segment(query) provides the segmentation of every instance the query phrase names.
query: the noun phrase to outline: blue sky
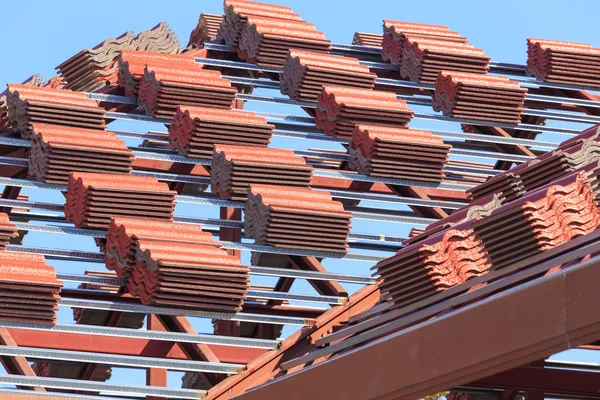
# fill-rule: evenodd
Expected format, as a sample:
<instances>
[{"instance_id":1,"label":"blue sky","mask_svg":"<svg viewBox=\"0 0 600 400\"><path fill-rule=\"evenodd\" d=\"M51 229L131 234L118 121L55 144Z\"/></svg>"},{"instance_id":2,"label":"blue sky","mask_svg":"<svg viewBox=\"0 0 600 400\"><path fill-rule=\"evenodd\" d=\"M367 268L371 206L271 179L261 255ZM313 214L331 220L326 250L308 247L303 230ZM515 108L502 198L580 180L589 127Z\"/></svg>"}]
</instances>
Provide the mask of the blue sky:
<instances>
[{"instance_id":1,"label":"blue sky","mask_svg":"<svg viewBox=\"0 0 600 400\"><path fill-rule=\"evenodd\" d=\"M468 38L470 42L481 48L496 61L522 63L526 60L526 38L530 37L585 42L600 47L600 36L597 32L597 16L600 10L600 2L589 0L561 1L557 0L535 1L510 0L494 2L467 0L450 5L445 1L394 1L374 0L359 2L355 1L280 0L264 2L289 5L307 21L314 23L318 29L324 31L327 38L336 43L350 43L355 31L382 33L382 19L390 19L447 25ZM129 30L137 32L150 28L161 21L168 21L184 45L195 27L200 13L222 13L222 2L215 0L173 1L126 1L106 0L98 3L73 0L41 1L4 2L2 6L3 21L0 25L1 48L3 60L0 64L0 84L3 90L5 83L18 83L34 73L42 73L47 80L55 75L54 67L82 49L94 46L107 38L115 37ZM89 239L59 237L55 235L29 234L25 243L51 247L60 247L96 250ZM407 233L406 227L360 221L354 222L356 232L382 233L401 236ZM368 265L351 262L342 263L328 260L324 264L332 270L363 275L369 274ZM274 138L272 147L290 147L294 148L327 147L321 142L314 142ZM177 214L219 217L217 208L202 208L179 205ZM119 122L109 128L141 131L165 128L157 125ZM143 383L143 371L116 374L111 382ZM247 108L259 111L267 110L283 113L300 113L296 108L253 103ZM50 261L60 271L83 272L86 268L102 269L102 265L77 265ZM35 200L62 202L61 194L45 191L25 191ZM458 124L424 124L420 122L412 127L460 130ZM590 352L576 352L568 356L577 360L598 361ZM305 282L297 282L291 291L310 294L312 289ZM196 325L200 331L210 332L210 323L198 321ZM169 384L179 386L178 374L173 374ZM70 310L61 312L61 321L68 322ZM547 140L562 141L565 137L553 136ZM568 126L550 120L550 126ZM260 280L255 283L273 283L273 280ZM277 96L274 91L264 93Z\"/></svg>"}]
</instances>

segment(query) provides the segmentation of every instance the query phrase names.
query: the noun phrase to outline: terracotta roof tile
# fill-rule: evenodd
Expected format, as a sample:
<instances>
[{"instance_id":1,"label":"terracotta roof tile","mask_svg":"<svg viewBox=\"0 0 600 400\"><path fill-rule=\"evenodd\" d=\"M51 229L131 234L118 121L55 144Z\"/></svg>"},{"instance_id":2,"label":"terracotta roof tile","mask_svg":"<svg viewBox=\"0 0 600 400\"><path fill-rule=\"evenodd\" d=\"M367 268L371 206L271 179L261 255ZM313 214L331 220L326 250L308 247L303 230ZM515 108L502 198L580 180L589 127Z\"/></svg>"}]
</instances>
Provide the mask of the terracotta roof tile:
<instances>
[{"instance_id":1,"label":"terracotta roof tile","mask_svg":"<svg viewBox=\"0 0 600 400\"><path fill-rule=\"evenodd\" d=\"M383 29L384 33L382 43L382 60L389 61L397 65L402 65L403 49L405 46L406 35L410 35L413 37L427 38L451 42L466 43L467 39L460 36L459 32L450 31L447 26L384 20Z\"/></svg>"},{"instance_id":2,"label":"terracotta roof tile","mask_svg":"<svg viewBox=\"0 0 600 400\"><path fill-rule=\"evenodd\" d=\"M435 82L441 70L486 74L489 68L490 57L485 55L483 51L470 44L461 42L450 42L442 40L425 38L419 35L405 34L402 49L402 60L400 70L401 76L412 81L431 84Z\"/></svg>"},{"instance_id":3,"label":"terracotta roof tile","mask_svg":"<svg viewBox=\"0 0 600 400\"><path fill-rule=\"evenodd\" d=\"M484 75L480 74L449 71L440 71L435 84L435 90L433 98L433 107L435 111L442 111L444 115L460 118L508 123L520 123L527 92L527 88L521 88L518 82L512 81L506 77Z\"/></svg>"},{"instance_id":4,"label":"terracotta roof tile","mask_svg":"<svg viewBox=\"0 0 600 400\"><path fill-rule=\"evenodd\" d=\"M145 68L143 77L140 82L138 95L139 107L148 114L157 117L172 118L178 105L209 107L227 109L231 109L237 92L231 85L230 81L221 77L218 71L205 70L200 66L186 66L179 64L175 66L170 66L160 63Z\"/></svg>"},{"instance_id":5,"label":"terracotta roof tile","mask_svg":"<svg viewBox=\"0 0 600 400\"><path fill-rule=\"evenodd\" d=\"M307 22L286 19L262 17L249 15L243 24L237 49L238 55L244 60L262 65L282 66L285 60L287 51L291 49L301 49L311 51L327 53L331 47L331 43L327 40L322 32L317 31L314 25Z\"/></svg>"},{"instance_id":6,"label":"terracotta roof tile","mask_svg":"<svg viewBox=\"0 0 600 400\"><path fill-rule=\"evenodd\" d=\"M290 7L246 1L232 1L226 0L224 3L224 11L225 15L219 31L217 33L217 40L229 45L237 46L239 42L242 30L248 16L259 16L290 20L301 20L300 15L293 13Z\"/></svg>"},{"instance_id":7,"label":"terracotta roof tile","mask_svg":"<svg viewBox=\"0 0 600 400\"><path fill-rule=\"evenodd\" d=\"M119 86L124 87L127 96L137 96L139 82L144 74L145 66L150 66L153 71L160 72L165 71L170 72L174 67L181 66L188 66L196 70L200 65L195 64L195 57L198 51L193 51L180 54L169 54L146 52L131 50L121 50L118 61L119 65L119 70L118 80ZM206 55L206 51L202 51L203 55Z\"/></svg>"},{"instance_id":8,"label":"terracotta roof tile","mask_svg":"<svg viewBox=\"0 0 600 400\"><path fill-rule=\"evenodd\" d=\"M113 175L71 172L69 179L65 207L65 217L78 227L87 228L106 228L110 225L110 217L121 216L171 220L173 216L176 192L169 190L168 185L150 177L140 177L128 175Z\"/></svg>"},{"instance_id":9,"label":"terracotta roof tile","mask_svg":"<svg viewBox=\"0 0 600 400\"><path fill-rule=\"evenodd\" d=\"M382 47L383 35L370 33L360 32L355 32L352 41L353 45L365 46L378 47Z\"/></svg>"},{"instance_id":10,"label":"terracotta roof tile","mask_svg":"<svg viewBox=\"0 0 600 400\"><path fill-rule=\"evenodd\" d=\"M377 264L375 268L381 279L380 287L384 298L389 298L398 305L408 304L464 282L471 277L485 273L491 268L501 268L550 248L566 242L576 236L592 232L600 223L600 212L595 204L593 193L584 173L573 173L512 202L496 207L483 206L484 212L475 218L453 225L449 219L460 219L452 216L438 223L442 226L451 226L402 249L396 255Z\"/></svg>"},{"instance_id":11,"label":"terracotta roof tile","mask_svg":"<svg viewBox=\"0 0 600 400\"><path fill-rule=\"evenodd\" d=\"M10 240L19 236L18 230L15 225L10 222L9 217L6 213L0 213L0 252L7 248L5 247L9 244Z\"/></svg>"},{"instance_id":12,"label":"terracotta roof tile","mask_svg":"<svg viewBox=\"0 0 600 400\"><path fill-rule=\"evenodd\" d=\"M197 25L191 33L189 39L188 46L202 46L206 42L214 41L217 37L217 33L223 21L224 16L213 14L201 13Z\"/></svg>"},{"instance_id":13,"label":"terracotta roof tile","mask_svg":"<svg viewBox=\"0 0 600 400\"><path fill-rule=\"evenodd\" d=\"M211 170L211 183L212 191L219 194L221 198L236 200L246 200L249 184L265 184L298 187L309 187L313 168L307 165L303 157L296 156L293 150L234 146L215 145Z\"/></svg>"},{"instance_id":14,"label":"terracotta roof tile","mask_svg":"<svg viewBox=\"0 0 600 400\"><path fill-rule=\"evenodd\" d=\"M368 124L387 125L405 128L415 112L408 109L405 101L396 98L394 93L340 86L323 86L322 90L317 99L318 103L315 116L316 126L327 134L339 138L351 139L355 124Z\"/></svg>"},{"instance_id":15,"label":"terracotta roof tile","mask_svg":"<svg viewBox=\"0 0 600 400\"><path fill-rule=\"evenodd\" d=\"M2 251L0 255L0 320L52 324L56 321L56 311L58 307L59 293L63 283L57 280L55 271L53 267L46 265L44 257L40 255Z\"/></svg>"},{"instance_id":16,"label":"terracotta roof tile","mask_svg":"<svg viewBox=\"0 0 600 400\"><path fill-rule=\"evenodd\" d=\"M178 106L173 122L168 128L170 142L179 152L192 157L211 158L214 144L220 144L241 145L257 147L266 147L269 143L275 127L267 123L265 118L257 116L252 112L236 110L220 110L212 108Z\"/></svg>"},{"instance_id":17,"label":"terracotta roof tile","mask_svg":"<svg viewBox=\"0 0 600 400\"><path fill-rule=\"evenodd\" d=\"M322 89L322 85L341 85L353 87L370 89L374 87L376 75L370 72L368 67L360 64L356 58L328 55L320 53L290 50L284 64L280 80L281 92L288 95L293 99L311 101L315 101Z\"/></svg>"},{"instance_id":18,"label":"terracotta roof tile","mask_svg":"<svg viewBox=\"0 0 600 400\"><path fill-rule=\"evenodd\" d=\"M132 152L122 140L118 139L114 133L105 131L67 127L43 124L32 124L32 144L29 159L29 174L39 180L50 183L67 184L69 177L69 173L75 171L114 174L127 174L131 172L134 157Z\"/></svg>"},{"instance_id":19,"label":"terracotta roof tile","mask_svg":"<svg viewBox=\"0 0 600 400\"><path fill-rule=\"evenodd\" d=\"M529 76L535 76L537 79L552 82L579 85L600 86L600 79L596 71L600 66L600 48L596 48L588 44L558 41L537 39L531 38L527 40L528 51L527 49L528 56L526 72Z\"/></svg>"},{"instance_id":20,"label":"terracotta roof tile","mask_svg":"<svg viewBox=\"0 0 600 400\"><path fill-rule=\"evenodd\" d=\"M115 39L108 39L91 49L84 49L56 67L60 76L66 81L66 88L78 91L94 91L108 84L116 84L118 73L118 65L117 60L120 50L135 50L165 53L177 53L181 51L178 39L166 22L161 22L152 29L143 31L135 37L132 32L128 32Z\"/></svg>"},{"instance_id":21,"label":"terracotta roof tile","mask_svg":"<svg viewBox=\"0 0 600 400\"><path fill-rule=\"evenodd\" d=\"M0 130L1 130L10 125L9 123L7 107L7 97L8 89L0 93ZM40 87L44 85L42 76L39 74L35 74L30 77L21 83L21 85L30 86Z\"/></svg>"},{"instance_id":22,"label":"terracotta roof tile","mask_svg":"<svg viewBox=\"0 0 600 400\"><path fill-rule=\"evenodd\" d=\"M200 226L195 224L184 224L167 221L121 217L113 217L110 223L103 248L107 268L116 272L119 277L130 277L135 261L136 248L139 240L181 243L192 243L210 246L219 246L221 243L215 242L211 233L203 232Z\"/></svg>"},{"instance_id":23,"label":"terracotta roof tile","mask_svg":"<svg viewBox=\"0 0 600 400\"><path fill-rule=\"evenodd\" d=\"M445 177L444 168L451 146L443 143L443 139L434 135L427 131L360 124L355 127L349 152L349 167L359 172L375 176L380 176L401 179L409 179L440 182Z\"/></svg>"},{"instance_id":24,"label":"terracotta roof tile","mask_svg":"<svg viewBox=\"0 0 600 400\"><path fill-rule=\"evenodd\" d=\"M538 157L522 164L504 173L491 177L485 182L467 191L471 199L479 199L494 193L503 193L503 196L510 200L521 196L525 193L534 190L578 169L586 167L600 161L600 141L598 137L598 126L584 131L579 135L566 141L556 150L552 152L545 153Z\"/></svg>"},{"instance_id":25,"label":"terracotta roof tile","mask_svg":"<svg viewBox=\"0 0 600 400\"><path fill-rule=\"evenodd\" d=\"M241 265L238 257L229 255L222 249L212 246L190 243L165 242L158 240L140 240L135 245L135 262L128 279L128 291L135 296L139 296L143 304L149 304L210 311L215 312L239 312L249 286L249 268Z\"/></svg>"},{"instance_id":26,"label":"terracotta roof tile","mask_svg":"<svg viewBox=\"0 0 600 400\"><path fill-rule=\"evenodd\" d=\"M341 253L347 253L351 214L344 211L343 204L333 200L328 192L288 187L252 184L248 193L248 199L245 210L244 229L246 236L255 239L257 243L280 247L294 248Z\"/></svg>"},{"instance_id":27,"label":"terracotta roof tile","mask_svg":"<svg viewBox=\"0 0 600 400\"><path fill-rule=\"evenodd\" d=\"M29 138L31 134L31 123L52 123L58 125L83 128L99 129L103 130L106 126L104 116L105 110L99 106L95 100L88 99L85 94L62 89L41 88L22 85L8 84L7 98L8 118L13 128L20 131L22 137Z\"/></svg>"}]
</instances>

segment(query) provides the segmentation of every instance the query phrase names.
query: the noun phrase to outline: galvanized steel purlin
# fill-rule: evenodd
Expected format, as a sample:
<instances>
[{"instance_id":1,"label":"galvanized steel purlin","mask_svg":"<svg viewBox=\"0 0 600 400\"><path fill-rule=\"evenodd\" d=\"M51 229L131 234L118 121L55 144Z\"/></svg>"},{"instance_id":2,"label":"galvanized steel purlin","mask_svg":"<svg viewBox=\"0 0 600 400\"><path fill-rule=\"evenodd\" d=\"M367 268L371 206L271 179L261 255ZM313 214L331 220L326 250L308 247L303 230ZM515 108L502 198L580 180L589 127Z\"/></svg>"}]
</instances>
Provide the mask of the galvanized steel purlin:
<instances>
[{"instance_id":1,"label":"galvanized steel purlin","mask_svg":"<svg viewBox=\"0 0 600 400\"><path fill-rule=\"evenodd\" d=\"M211 334L198 334L156 331L148 330L139 330L124 328L98 326L94 325L68 324L57 324L52 326L22 322L2 321L1 326L7 328L14 328L65 333L77 333L89 335L116 336L123 338L133 338L175 342L213 344L225 346L270 349L276 348L280 341L274 340L223 336Z\"/></svg>"},{"instance_id":2,"label":"galvanized steel purlin","mask_svg":"<svg viewBox=\"0 0 600 400\"><path fill-rule=\"evenodd\" d=\"M274 316L258 314L251 314L242 312L234 313L217 313L200 311L185 309L170 308L108 301L90 300L81 298L64 298L59 301L59 305L76 308L116 311L134 313L155 314L159 315L178 316L195 317L244 322L265 323L284 325L309 326L313 323L303 318L284 316Z\"/></svg>"},{"instance_id":3,"label":"galvanized steel purlin","mask_svg":"<svg viewBox=\"0 0 600 400\"><path fill-rule=\"evenodd\" d=\"M315 295L298 294L294 293L250 289L247 293L247 297L254 299L268 299L294 301L321 303L338 305L346 303L347 299L346 297L335 296ZM125 287L127 283L126 279L103 277L96 277L88 275L64 274L58 273L57 279L68 281L92 283L100 283L118 286ZM269 275L275 275L272 270ZM296 277L300 277L299 273ZM313 274L310 279L313 279Z\"/></svg>"},{"instance_id":4,"label":"galvanized steel purlin","mask_svg":"<svg viewBox=\"0 0 600 400\"><path fill-rule=\"evenodd\" d=\"M465 203L413 199L373 194L357 193L341 191L331 191L332 195L337 198L343 198L365 200L399 204L416 205L427 207L442 207L452 209L463 207ZM402 223L412 223L426 225L434 221L433 220L424 218L403 216L396 216L390 213L378 214L371 212L361 212L359 208L355 208L352 212L357 213L356 218ZM177 202L196 204L202 204L243 209L246 205L241 202L236 202L214 198L187 196L177 196ZM48 210L59 211L63 211L64 206L57 204L20 200L0 199L0 205L19 207L24 206ZM15 178L0 178L0 184L21 187L28 187L45 189L47 184L34 181L22 180ZM203 224L209 224L213 223L220 226L239 227L236 222L218 220L216 219L203 219L191 217L176 217L181 222L189 222ZM46 189L66 190L52 187Z\"/></svg>"},{"instance_id":5,"label":"galvanized steel purlin","mask_svg":"<svg viewBox=\"0 0 600 400\"><path fill-rule=\"evenodd\" d=\"M148 368L165 368L171 370L206 372L228 374L234 374L239 372L244 366L240 364L220 363L197 361L161 359L162 358L140 357L126 356L110 354L62 350L55 350L34 348L18 346L0 346L0 355L6 356L27 357L37 359L82 362L90 362L129 367Z\"/></svg>"},{"instance_id":6,"label":"galvanized steel purlin","mask_svg":"<svg viewBox=\"0 0 600 400\"><path fill-rule=\"evenodd\" d=\"M597 90L597 88L583 85L564 84L541 81L530 77L511 77L511 79L520 83L524 86L544 87L551 88L571 90ZM332 53L335 54L355 56L360 53L364 53L372 55L381 55L381 48L375 48L368 46L363 46L336 44L332 44ZM489 65L492 73L510 72L525 73L525 65L490 61ZM368 66L373 69L390 70L398 69L398 66L391 66L387 63L374 62L363 60L358 61L363 65ZM236 50L231 46L212 43L205 43L204 48L217 51L226 52L233 52ZM274 68L270 71L258 68L255 64L247 63L238 63L238 68L249 68L262 71L280 73ZM196 58L196 62L207 64L213 62L217 63L221 60L206 58ZM423 88L427 88L425 84Z\"/></svg>"},{"instance_id":7,"label":"galvanized steel purlin","mask_svg":"<svg viewBox=\"0 0 600 400\"><path fill-rule=\"evenodd\" d=\"M369 276L363 276L324 272L295 270L272 267L250 266L250 274L280 277L289 277L305 279L324 280L331 280L351 283L376 284L376 279ZM58 259L68 261L74 258L84 260L88 262L93 262L104 263L104 257L102 253L75 250L55 249L16 245L9 245L7 249L11 251L44 254L47 258ZM115 278L102 278L85 275L64 274L60 274L62 278L58 279L70 280L81 282L99 282L122 285L122 280Z\"/></svg>"},{"instance_id":8,"label":"galvanized steel purlin","mask_svg":"<svg viewBox=\"0 0 600 400\"><path fill-rule=\"evenodd\" d=\"M181 399L200 400L205 397L206 391L167 388L148 386L139 386L119 384L112 384L70 379L24 376L4 375L0 375L0 383L11 385L31 387L41 387L59 389L99 392L104 392L127 395L164 396Z\"/></svg>"},{"instance_id":9,"label":"galvanized steel purlin","mask_svg":"<svg viewBox=\"0 0 600 400\"><path fill-rule=\"evenodd\" d=\"M26 230L62 233L69 233L86 236L97 235L96 237L103 237L104 233L103 231L46 225L39 226L35 224L31 224L16 222L20 229ZM416 217L400 216L354 211L359 219L379 220L382 221L421 225L428 225L436 220ZM244 224L240 221L233 221L227 220L196 217L175 216L172 221L177 222L204 225L242 229ZM64 206L58 204L46 203L32 202L21 200L16 200L0 199L0 205L19 207L23 206L48 210L59 211L63 211ZM348 238L357 239L373 240L383 242L401 243L406 237L399 237L351 232Z\"/></svg>"},{"instance_id":10,"label":"galvanized steel purlin","mask_svg":"<svg viewBox=\"0 0 600 400\"><path fill-rule=\"evenodd\" d=\"M221 241L222 248L239 250L256 251L267 253L317 257L324 258L333 258L343 260L350 260L368 262L377 262L387 257L353 253L342 254L319 251L302 250L290 248L273 247L271 246L245 243ZM29 230L38 232L62 234L71 234L96 238L105 238L106 231L69 227L35 224L15 222L15 226L19 229L24 230ZM101 254L103 253L81 252L81 254Z\"/></svg>"},{"instance_id":11,"label":"galvanized steel purlin","mask_svg":"<svg viewBox=\"0 0 600 400\"><path fill-rule=\"evenodd\" d=\"M210 166L212 161L208 160L198 159L163 151L159 152L150 148L137 148L132 150L134 156L139 159L160 160L180 163ZM301 156L329 160L335 160L346 161L349 156L342 154L304 150L296 150L295 153ZM473 151L452 149L450 152L456 155L477 156L478 155L485 158L511 158L511 156L499 153ZM0 144L12 146L25 147L30 147L31 143L27 140L8 138L0 138ZM17 158L1 157L0 161L9 165L26 165L25 161L21 161ZM476 168L471 167L473 174L492 175L498 171L491 169ZM520 162L529 159L529 157L521 158L512 155L513 161ZM141 138L147 135L139 132L138 136L134 136L134 132L128 132L128 137L137 137ZM500 137L498 141L490 141L493 143L505 143L512 141L509 139L502 140ZM515 139L513 144L519 144L519 139ZM523 141L528 142L525 138L520 140ZM459 137L460 133L454 136ZM324 138L327 136L318 136Z\"/></svg>"}]
</instances>

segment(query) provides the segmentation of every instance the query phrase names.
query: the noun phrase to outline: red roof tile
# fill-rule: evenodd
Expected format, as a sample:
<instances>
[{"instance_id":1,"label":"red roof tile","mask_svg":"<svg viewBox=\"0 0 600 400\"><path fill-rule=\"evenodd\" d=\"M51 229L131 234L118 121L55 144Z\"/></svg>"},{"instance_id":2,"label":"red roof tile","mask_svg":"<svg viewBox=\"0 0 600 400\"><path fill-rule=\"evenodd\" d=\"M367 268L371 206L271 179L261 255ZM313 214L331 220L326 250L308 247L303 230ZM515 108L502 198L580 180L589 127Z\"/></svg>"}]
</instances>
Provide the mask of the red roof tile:
<instances>
[{"instance_id":1,"label":"red roof tile","mask_svg":"<svg viewBox=\"0 0 600 400\"><path fill-rule=\"evenodd\" d=\"M507 123L520 123L527 92L527 88L521 88L518 82L512 81L506 77L493 76L471 73L448 71L440 71L435 84L435 92L433 98L433 107L435 111L441 111L446 115L458 118L492 121Z\"/></svg>"},{"instance_id":2,"label":"red roof tile","mask_svg":"<svg viewBox=\"0 0 600 400\"><path fill-rule=\"evenodd\" d=\"M338 253L347 253L351 214L344 211L343 204L332 200L331 195L327 192L288 187L251 184L245 211L244 230L247 237L254 238L257 243L280 247L305 249Z\"/></svg>"},{"instance_id":3,"label":"red roof tile","mask_svg":"<svg viewBox=\"0 0 600 400\"><path fill-rule=\"evenodd\" d=\"M249 185L260 184L266 184L299 187L309 187L312 174L312 167L307 166L304 158L295 155L294 151L290 150L264 148L233 146L215 145L211 170L211 183L212 191L219 194L223 198L238 200L246 200Z\"/></svg>"},{"instance_id":4,"label":"red roof tile","mask_svg":"<svg viewBox=\"0 0 600 400\"><path fill-rule=\"evenodd\" d=\"M323 86L322 90L317 99L318 103L315 116L316 126L327 134L339 138L351 139L355 124L368 124L387 125L399 127L406 126L415 113L408 109L404 101L396 98L395 93L339 86Z\"/></svg>"},{"instance_id":5,"label":"red roof tile","mask_svg":"<svg viewBox=\"0 0 600 400\"><path fill-rule=\"evenodd\" d=\"M220 110L211 108L179 106L172 124L168 126L170 143L180 152L193 157L212 158L213 145L222 144L241 145L259 147L265 147L269 144L271 136L274 130L274 126L267 123L265 118L257 116L252 112L236 110Z\"/></svg>"},{"instance_id":6,"label":"red roof tile","mask_svg":"<svg viewBox=\"0 0 600 400\"><path fill-rule=\"evenodd\" d=\"M105 131L41 124L32 124L32 144L29 159L29 174L45 182L67 184L69 177L69 173L75 171L114 174L127 174L131 172L134 157L132 152L122 140L118 139L114 133Z\"/></svg>"}]
</instances>

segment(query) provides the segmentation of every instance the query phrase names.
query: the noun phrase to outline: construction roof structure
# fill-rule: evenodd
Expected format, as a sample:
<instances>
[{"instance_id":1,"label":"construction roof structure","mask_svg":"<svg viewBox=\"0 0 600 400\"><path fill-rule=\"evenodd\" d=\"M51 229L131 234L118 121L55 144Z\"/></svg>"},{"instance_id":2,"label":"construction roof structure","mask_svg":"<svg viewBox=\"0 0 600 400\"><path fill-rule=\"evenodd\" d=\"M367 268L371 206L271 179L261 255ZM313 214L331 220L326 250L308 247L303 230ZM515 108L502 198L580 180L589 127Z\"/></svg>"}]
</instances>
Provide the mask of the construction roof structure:
<instances>
[{"instance_id":1,"label":"construction roof structure","mask_svg":"<svg viewBox=\"0 0 600 400\"><path fill-rule=\"evenodd\" d=\"M384 19L381 32L356 32L350 44L332 43L322 30L289 7L242 0L224 0L222 15L202 13L185 46L165 21L140 33L128 32L79 51L56 67L57 75L46 81L37 74L21 82L9 82L0 97L0 358L0 398L29 399L417 399L421 398L482 399L600 398L600 364L557 361L550 356L569 349L600 351L600 229L600 49L588 44L527 37L527 65L501 62L449 26ZM144 370L147 384L115 384L110 378L126 369ZM245 104L264 103L263 111L250 111ZM272 104L289 108L289 113L270 112ZM428 122L461 128L429 129ZM183 373L181 381L169 379L173 370Z\"/></svg>"}]
</instances>

